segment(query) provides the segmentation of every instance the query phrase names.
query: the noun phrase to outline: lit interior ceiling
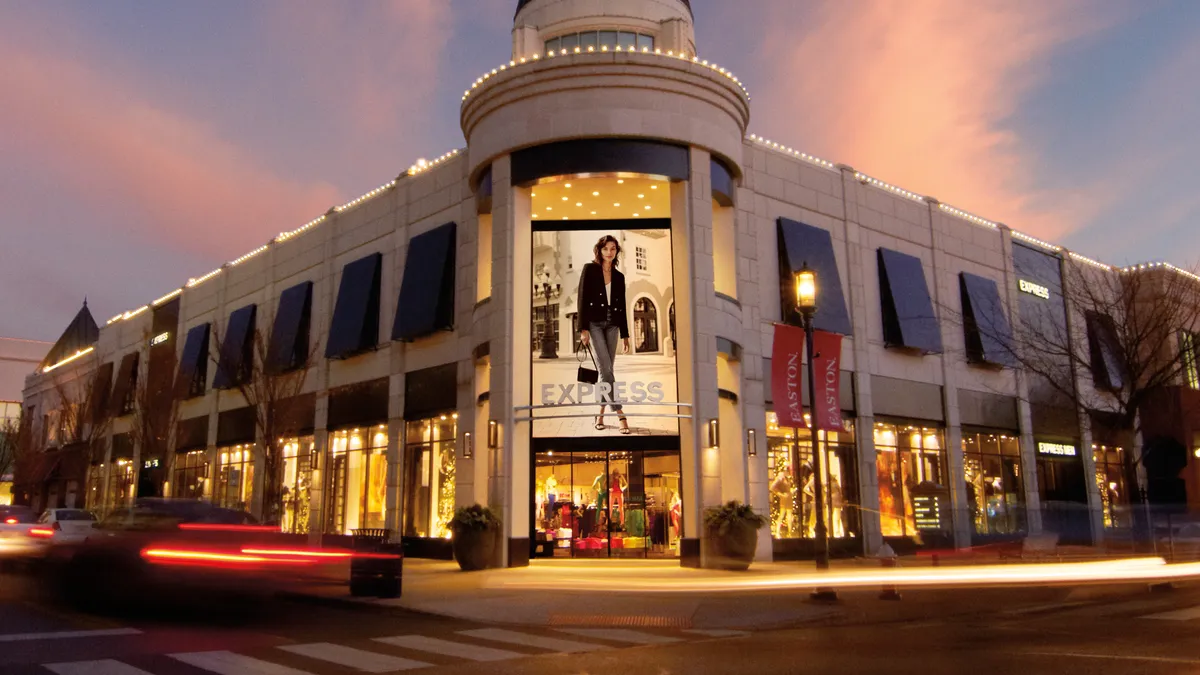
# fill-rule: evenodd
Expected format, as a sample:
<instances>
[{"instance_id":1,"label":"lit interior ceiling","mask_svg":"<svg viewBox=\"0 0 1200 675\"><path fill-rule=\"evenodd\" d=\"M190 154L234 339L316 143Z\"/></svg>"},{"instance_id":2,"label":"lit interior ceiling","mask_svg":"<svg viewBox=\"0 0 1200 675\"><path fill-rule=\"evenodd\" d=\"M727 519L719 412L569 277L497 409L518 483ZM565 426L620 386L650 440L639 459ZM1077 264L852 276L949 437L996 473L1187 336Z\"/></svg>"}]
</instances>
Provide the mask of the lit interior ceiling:
<instances>
[{"instance_id":1,"label":"lit interior ceiling","mask_svg":"<svg viewBox=\"0 0 1200 675\"><path fill-rule=\"evenodd\" d=\"M670 218L670 182L643 176L614 177L556 178L534 186L532 190L532 213L535 220L577 220L655 218Z\"/></svg>"}]
</instances>

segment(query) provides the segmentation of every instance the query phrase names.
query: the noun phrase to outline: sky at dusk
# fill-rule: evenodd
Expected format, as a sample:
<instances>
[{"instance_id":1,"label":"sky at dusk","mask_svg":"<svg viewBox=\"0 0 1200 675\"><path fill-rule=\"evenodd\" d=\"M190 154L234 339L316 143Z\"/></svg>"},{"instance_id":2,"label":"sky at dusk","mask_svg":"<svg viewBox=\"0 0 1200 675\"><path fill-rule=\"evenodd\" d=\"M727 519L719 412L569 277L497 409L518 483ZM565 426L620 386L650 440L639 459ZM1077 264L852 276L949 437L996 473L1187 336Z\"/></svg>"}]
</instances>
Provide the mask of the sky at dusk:
<instances>
[{"instance_id":1,"label":"sky at dusk","mask_svg":"<svg viewBox=\"0 0 1200 675\"><path fill-rule=\"evenodd\" d=\"M457 121L462 91L481 73L509 60L514 0L457 0L192 2L5 0L0 14L0 336L54 340L86 297L98 321L140 305L397 176L419 157L432 158L465 144ZM754 96L750 131L1108 262L1167 260L1190 267L1200 259L1200 1L1182 0L694 0L699 54L736 72Z\"/></svg>"}]
</instances>

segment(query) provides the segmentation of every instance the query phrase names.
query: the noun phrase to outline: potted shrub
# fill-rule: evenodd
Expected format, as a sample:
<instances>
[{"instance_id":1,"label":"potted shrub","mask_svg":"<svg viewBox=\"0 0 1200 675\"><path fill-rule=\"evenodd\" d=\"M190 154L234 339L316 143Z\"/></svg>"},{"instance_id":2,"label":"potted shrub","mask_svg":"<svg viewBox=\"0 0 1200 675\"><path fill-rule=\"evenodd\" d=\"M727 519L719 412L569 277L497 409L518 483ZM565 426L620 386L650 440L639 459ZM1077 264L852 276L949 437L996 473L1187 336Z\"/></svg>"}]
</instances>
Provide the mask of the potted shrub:
<instances>
[{"instance_id":1,"label":"potted shrub","mask_svg":"<svg viewBox=\"0 0 1200 675\"><path fill-rule=\"evenodd\" d=\"M486 569L491 563L494 556L496 541L496 534L500 528L500 520L492 510L476 503L468 507L460 507L449 524L452 534L453 555L463 571L474 571Z\"/></svg>"},{"instance_id":2,"label":"potted shrub","mask_svg":"<svg viewBox=\"0 0 1200 675\"><path fill-rule=\"evenodd\" d=\"M766 519L755 512L751 506L735 501L731 501L720 506L706 509L704 518L705 566L710 568L735 571L747 570L753 560L757 544L757 531L765 525Z\"/></svg>"}]
</instances>

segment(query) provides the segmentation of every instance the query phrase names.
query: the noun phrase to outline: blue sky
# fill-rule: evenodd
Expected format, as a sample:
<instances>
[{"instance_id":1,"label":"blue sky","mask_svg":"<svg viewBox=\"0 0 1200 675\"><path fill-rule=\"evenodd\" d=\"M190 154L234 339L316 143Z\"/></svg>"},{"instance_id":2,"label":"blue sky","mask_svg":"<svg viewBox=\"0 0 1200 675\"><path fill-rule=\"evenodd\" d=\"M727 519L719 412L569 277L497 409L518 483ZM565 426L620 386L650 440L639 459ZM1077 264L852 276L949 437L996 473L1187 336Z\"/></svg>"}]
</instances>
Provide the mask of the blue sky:
<instances>
[{"instance_id":1,"label":"blue sky","mask_svg":"<svg viewBox=\"0 0 1200 675\"><path fill-rule=\"evenodd\" d=\"M514 0L400 0L344 3L304 0L169 3L14 0L0 5L0 278L0 335L54 340L86 296L99 320L141 304L394 177L419 157L431 158L464 144L457 120L461 91L481 73L508 59ZM754 95L751 131L1111 263L1166 259L1190 268L1200 254L1200 133L1200 3L1189 0L977 0L738 0L694 0L700 55L735 71Z\"/></svg>"}]
</instances>

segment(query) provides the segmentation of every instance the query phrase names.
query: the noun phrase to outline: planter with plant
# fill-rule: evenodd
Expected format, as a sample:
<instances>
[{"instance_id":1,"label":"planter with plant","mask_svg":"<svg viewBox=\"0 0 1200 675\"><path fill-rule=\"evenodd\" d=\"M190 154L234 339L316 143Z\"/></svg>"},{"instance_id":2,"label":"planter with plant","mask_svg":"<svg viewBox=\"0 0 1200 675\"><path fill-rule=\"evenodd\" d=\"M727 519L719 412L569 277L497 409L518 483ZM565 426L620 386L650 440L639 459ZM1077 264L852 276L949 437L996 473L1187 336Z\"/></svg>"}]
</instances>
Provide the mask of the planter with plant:
<instances>
[{"instance_id":1,"label":"planter with plant","mask_svg":"<svg viewBox=\"0 0 1200 675\"><path fill-rule=\"evenodd\" d=\"M454 556L463 571L474 571L486 569L492 562L495 553L496 535L500 528L500 519L490 508L477 504L466 507L462 507L457 510L449 525L453 535L452 541Z\"/></svg>"},{"instance_id":2,"label":"planter with plant","mask_svg":"<svg viewBox=\"0 0 1200 675\"><path fill-rule=\"evenodd\" d=\"M709 568L736 571L747 570L753 560L757 544L758 530L766 524L766 518L754 512L751 506L735 501L731 501L719 506L706 509L704 517L705 528L704 537L704 565Z\"/></svg>"}]
</instances>

